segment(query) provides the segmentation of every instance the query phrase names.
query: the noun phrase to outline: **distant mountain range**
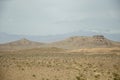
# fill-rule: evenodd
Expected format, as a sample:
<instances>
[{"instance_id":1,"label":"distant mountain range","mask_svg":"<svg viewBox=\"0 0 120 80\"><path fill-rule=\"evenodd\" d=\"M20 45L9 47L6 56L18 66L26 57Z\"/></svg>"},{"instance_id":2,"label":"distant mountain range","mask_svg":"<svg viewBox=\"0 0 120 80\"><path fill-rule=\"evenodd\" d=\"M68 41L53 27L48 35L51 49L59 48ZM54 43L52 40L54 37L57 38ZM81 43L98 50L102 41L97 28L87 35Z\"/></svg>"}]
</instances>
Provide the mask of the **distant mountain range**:
<instances>
[{"instance_id":1,"label":"distant mountain range","mask_svg":"<svg viewBox=\"0 0 120 80\"><path fill-rule=\"evenodd\" d=\"M34 36L30 35L21 35L9 34L1 32L0 33L0 43L4 43L13 41L18 40L22 38L26 38L33 41L42 42L49 42L47 43L52 42L63 40L66 38L68 38L74 36L86 36L99 35L103 35L109 39L115 41L120 41L120 36L119 38L120 34L116 33L115 34L101 33L89 31L84 31L80 30L82 31L75 32L64 34L58 35L54 35L42 36L38 36L32 35Z\"/></svg>"},{"instance_id":2,"label":"distant mountain range","mask_svg":"<svg viewBox=\"0 0 120 80\"><path fill-rule=\"evenodd\" d=\"M17 50L24 49L39 48L51 48L49 47L53 48L52 47L56 48L65 49L73 49L88 48L104 48L108 47L106 48L115 47L120 47L120 42L113 41L108 39L102 35L95 35L93 36L75 36L67 38L63 40L49 43L45 43L33 41L23 38L19 40L6 43L2 44L0 44L0 50Z\"/></svg>"}]
</instances>

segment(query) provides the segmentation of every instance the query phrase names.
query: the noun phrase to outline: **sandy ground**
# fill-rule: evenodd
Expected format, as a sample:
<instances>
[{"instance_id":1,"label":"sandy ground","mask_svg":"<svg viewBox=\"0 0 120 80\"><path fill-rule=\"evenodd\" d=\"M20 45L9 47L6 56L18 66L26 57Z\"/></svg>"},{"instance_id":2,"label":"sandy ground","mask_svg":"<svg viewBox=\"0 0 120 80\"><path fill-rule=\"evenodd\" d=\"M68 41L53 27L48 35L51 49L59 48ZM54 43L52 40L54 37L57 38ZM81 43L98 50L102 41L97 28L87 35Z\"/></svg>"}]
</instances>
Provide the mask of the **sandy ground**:
<instances>
[{"instance_id":1,"label":"sandy ground","mask_svg":"<svg viewBox=\"0 0 120 80\"><path fill-rule=\"evenodd\" d=\"M120 80L120 55L106 53L107 54L102 54L102 52L97 54L87 55L85 55L89 53L84 54L78 51L77 53L73 51L73 52L68 53L68 52L61 53L53 52L55 53L50 52L44 53L45 52L35 51L31 52L24 50L26 51L17 51L12 54L10 54L7 52L9 54L1 53L0 56L0 80ZM119 53L118 50L117 53Z\"/></svg>"}]
</instances>

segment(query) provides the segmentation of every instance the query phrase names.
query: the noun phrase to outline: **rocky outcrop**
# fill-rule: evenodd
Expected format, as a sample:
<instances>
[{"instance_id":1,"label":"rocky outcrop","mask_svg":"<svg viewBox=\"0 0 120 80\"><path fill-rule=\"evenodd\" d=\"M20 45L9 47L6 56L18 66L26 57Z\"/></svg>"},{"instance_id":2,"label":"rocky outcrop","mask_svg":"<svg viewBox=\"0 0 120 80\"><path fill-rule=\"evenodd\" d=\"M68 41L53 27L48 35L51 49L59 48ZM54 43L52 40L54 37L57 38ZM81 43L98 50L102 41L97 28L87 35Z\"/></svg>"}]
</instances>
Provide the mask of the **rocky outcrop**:
<instances>
[{"instance_id":1,"label":"rocky outcrop","mask_svg":"<svg viewBox=\"0 0 120 80\"><path fill-rule=\"evenodd\" d=\"M115 46L114 41L112 41L106 38L102 35L95 35L91 37L87 36L77 36L71 37L62 41L55 42L51 44L53 46L62 48L73 49L85 48L89 48L104 47L115 47L116 45ZM120 44L119 42L118 44Z\"/></svg>"},{"instance_id":2,"label":"rocky outcrop","mask_svg":"<svg viewBox=\"0 0 120 80\"><path fill-rule=\"evenodd\" d=\"M49 47L53 47L65 49L73 49L88 48L99 48L103 47L101 48L108 47L120 47L120 42L116 42L108 39L102 35L95 35L93 36L76 36L68 38L64 40L51 43L43 43L31 41L27 39L24 38L16 41L11 42L4 44L0 44L0 50L7 49L11 50L12 49L21 49L32 48L41 47L39 48L44 47L42 48Z\"/></svg>"}]
</instances>

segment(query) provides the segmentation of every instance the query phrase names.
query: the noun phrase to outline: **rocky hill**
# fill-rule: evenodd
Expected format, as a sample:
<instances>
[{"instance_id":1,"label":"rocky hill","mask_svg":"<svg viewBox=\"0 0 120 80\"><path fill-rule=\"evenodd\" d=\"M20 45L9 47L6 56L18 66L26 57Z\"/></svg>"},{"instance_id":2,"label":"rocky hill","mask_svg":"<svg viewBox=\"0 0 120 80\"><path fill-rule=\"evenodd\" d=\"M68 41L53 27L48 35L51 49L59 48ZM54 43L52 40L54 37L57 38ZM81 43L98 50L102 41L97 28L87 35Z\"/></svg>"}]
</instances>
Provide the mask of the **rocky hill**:
<instances>
[{"instance_id":1,"label":"rocky hill","mask_svg":"<svg viewBox=\"0 0 120 80\"><path fill-rule=\"evenodd\" d=\"M26 49L39 47L45 44L46 43L34 42L36 41L31 41L25 38L22 38L22 39L15 41L3 44L0 44L0 50L13 50Z\"/></svg>"},{"instance_id":2,"label":"rocky hill","mask_svg":"<svg viewBox=\"0 0 120 80\"><path fill-rule=\"evenodd\" d=\"M10 50L14 50L30 48L30 49L33 48L46 48L53 47L65 49L73 49L88 48L98 48L113 47L120 47L120 42L116 42L108 39L106 38L102 35L95 35L93 36L76 36L68 38L64 40L59 41L51 43L43 43L32 41L29 40L24 38L16 41L11 42L4 44L0 44L0 50L7 50L5 49Z\"/></svg>"},{"instance_id":3,"label":"rocky hill","mask_svg":"<svg viewBox=\"0 0 120 80\"><path fill-rule=\"evenodd\" d=\"M67 39L60 41L51 43L50 45L55 47L59 47L69 49L74 49L85 48L89 48L104 47L120 47L120 42L116 42L108 39L103 36L104 35L95 35L91 37L83 36L77 36L71 37Z\"/></svg>"},{"instance_id":4,"label":"rocky hill","mask_svg":"<svg viewBox=\"0 0 120 80\"><path fill-rule=\"evenodd\" d=\"M43 43L38 42L27 40L29 39L23 38L22 39L15 41L4 44L2 45L4 45L8 46L6 45L11 46L37 46L45 44Z\"/></svg>"}]
</instances>

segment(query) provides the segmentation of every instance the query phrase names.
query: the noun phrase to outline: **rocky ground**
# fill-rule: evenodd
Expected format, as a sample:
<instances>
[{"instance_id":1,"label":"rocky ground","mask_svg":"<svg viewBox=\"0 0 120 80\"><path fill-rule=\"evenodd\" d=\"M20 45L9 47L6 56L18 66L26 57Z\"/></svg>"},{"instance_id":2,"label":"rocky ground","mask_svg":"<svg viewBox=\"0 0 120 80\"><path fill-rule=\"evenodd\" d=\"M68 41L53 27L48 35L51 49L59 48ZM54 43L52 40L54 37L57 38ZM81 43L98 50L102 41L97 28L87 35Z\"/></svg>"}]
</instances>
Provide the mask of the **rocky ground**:
<instances>
[{"instance_id":1,"label":"rocky ground","mask_svg":"<svg viewBox=\"0 0 120 80\"><path fill-rule=\"evenodd\" d=\"M94 35L96 36L87 37L81 36L83 37L77 36L71 37L64 40L59 41L50 43L45 43L35 42L30 40L24 39L19 40L3 44L0 44L0 80L120 80L120 42L116 42L108 39L101 35Z\"/></svg>"},{"instance_id":2,"label":"rocky ground","mask_svg":"<svg viewBox=\"0 0 120 80\"><path fill-rule=\"evenodd\" d=\"M0 54L0 80L120 80L120 56L115 54L98 54L88 55L80 53L43 53L37 54L39 53L35 53L27 54L24 53L20 54Z\"/></svg>"}]
</instances>

